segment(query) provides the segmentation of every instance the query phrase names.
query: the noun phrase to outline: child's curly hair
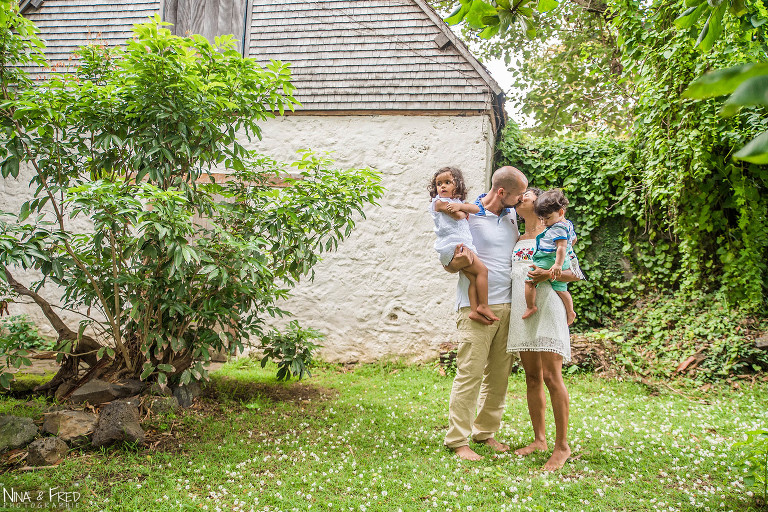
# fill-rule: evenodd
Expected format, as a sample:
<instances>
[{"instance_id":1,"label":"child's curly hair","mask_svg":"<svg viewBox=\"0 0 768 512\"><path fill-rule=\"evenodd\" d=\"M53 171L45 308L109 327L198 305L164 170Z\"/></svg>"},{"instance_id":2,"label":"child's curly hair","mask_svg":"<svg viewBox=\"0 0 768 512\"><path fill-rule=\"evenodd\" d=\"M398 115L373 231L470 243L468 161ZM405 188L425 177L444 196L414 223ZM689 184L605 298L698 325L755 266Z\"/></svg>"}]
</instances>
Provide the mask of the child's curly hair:
<instances>
[{"instance_id":1,"label":"child's curly hair","mask_svg":"<svg viewBox=\"0 0 768 512\"><path fill-rule=\"evenodd\" d=\"M428 188L431 198L437 197L438 193L436 183L436 178L441 174L448 172L450 172L455 183L456 189L454 195L454 197L463 201L466 200L467 190L462 172L458 168L452 167L443 167L436 171L432 178Z\"/></svg>"},{"instance_id":2,"label":"child's curly hair","mask_svg":"<svg viewBox=\"0 0 768 512\"><path fill-rule=\"evenodd\" d=\"M534 203L534 211L537 216L541 217L545 217L551 214L567 207L569 202L561 189L550 189L538 195L538 196Z\"/></svg>"}]
</instances>

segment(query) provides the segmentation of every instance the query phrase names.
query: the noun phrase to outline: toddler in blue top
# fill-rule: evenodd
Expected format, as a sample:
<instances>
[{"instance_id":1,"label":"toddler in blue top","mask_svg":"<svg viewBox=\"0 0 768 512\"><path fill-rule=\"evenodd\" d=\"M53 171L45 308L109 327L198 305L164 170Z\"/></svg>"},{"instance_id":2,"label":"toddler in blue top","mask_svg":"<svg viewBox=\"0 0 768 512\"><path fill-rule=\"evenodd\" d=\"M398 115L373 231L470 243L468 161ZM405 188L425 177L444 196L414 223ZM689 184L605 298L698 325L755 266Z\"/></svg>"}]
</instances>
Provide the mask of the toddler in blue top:
<instances>
[{"instance_id":1,"label":"toddler in blue top","mask_svg":"<svg viewBox=\"0 0 768 512\"><path fill-rule=\"evenodd\" d=\"M536 237L536 251L533 256L532 261L537 267L550 270L550 282L553 290L557 293L563 302L566 312L567 324L571 325L576 317L571 296L567 289L567 283L557 280L563 271L570 268L570 259L568 255L576 237L571 223L565 219L566 208L569 203L561 189L552 189L540 194L534 203L534 211L547 228ZM536 298L536 285L528 279L525 284L526 310L521 318L526 319L536 313L538 309L535 304Z\"/></svg>"}]
</instances>

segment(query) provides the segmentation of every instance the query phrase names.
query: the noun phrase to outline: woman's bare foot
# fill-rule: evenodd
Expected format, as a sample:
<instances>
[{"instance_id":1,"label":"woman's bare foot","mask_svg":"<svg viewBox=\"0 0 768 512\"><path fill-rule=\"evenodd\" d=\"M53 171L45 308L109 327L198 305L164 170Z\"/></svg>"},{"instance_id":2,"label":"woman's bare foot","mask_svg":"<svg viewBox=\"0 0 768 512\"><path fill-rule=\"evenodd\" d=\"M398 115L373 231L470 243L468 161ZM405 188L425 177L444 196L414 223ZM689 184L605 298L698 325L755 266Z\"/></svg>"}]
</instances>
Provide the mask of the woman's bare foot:
<instances>
[{"instance_id":1,"label":"woman's bare foot","mask_svg":"<svg viewBox=\"0 0 768 512\"><path fill-rule=\"evenodd\" d=\"M548 448L546 441L535 441L522 448L515 450L514 454L521 456L526 456L531 454L537 451L546 451Z\"/></svg>"},{"instance_id":2,"label":"woman's bare foot","mask_svg":"<svg viewBox=\"0 0 768 512\"><path fill-rule=\"evenodd\" d=\"M571 310L572 311L566 311L567 321L567 325L571 325L574 321L577 315L576 315L575 311Z\"/></svg>"},{"instance_id":3,"label":"woman's bare foot","mask_svg":"<svg viewBox=\"0 0 768 512\"><path fill-rule=\"evenodd\" d=\"M485 444L494 450L498 452L504 452L508 451L510 447L507 445L499 442L492 437L482 440L476 442Z\"/></svg>"},{"instance_id":4,"label":"woman's bare foot","mask_svg":"<svg viewBox=\"0 0 768 512\"><path fill-rule=\"evenodd\" d=\"M493 323L494 322L485 316L475 311L471 312L470 312L468 316L470 320L472 320L480 323L484 325L492 325Z\"/></svg>"},{"instance_id":5,"label":"woman's bare foot","mask_svg":"<svg viewBox=\"0 0 768 512\"><path fill-rule=\"evenodd\" d=\"M563 448L555 448L552 455L543 468L544 471L555 471L561 469L571 454L571 448L567 445Z\"/></svg>"},{"instance_id":6,"label":"woman's bare foot","mask_svg":"<svg viewBox=\"0 0 768 512\"><path fill-rule=\"evenodd\" d=\"M483 459L483 457L475 452L468 446L464 445L453 449L453 450L457 455L460 459L466 460L475 461Z\"/></svg>"},{"instance_id":7,"label":"woman's bare foot","mask_svg":"<svg viewBox=\"0 0 768 512\"><path fill-rule=\"evenodd\" d=\"M531 308L527 308L522 316L522 319L527 319L538 311L538 309L535 305Z\"/></svg>"},{"instance_id":8,"label":"woman's bare foot","mask_svg":"<svg viewBox=\"0 0 768 512\"><path fill-rule=\"evenodd\" d=\"M499 321L499 319L493 312L487 304L481 304L477 306L477 313L481 314L493 322Z\"/></svg>"}]
</instances>

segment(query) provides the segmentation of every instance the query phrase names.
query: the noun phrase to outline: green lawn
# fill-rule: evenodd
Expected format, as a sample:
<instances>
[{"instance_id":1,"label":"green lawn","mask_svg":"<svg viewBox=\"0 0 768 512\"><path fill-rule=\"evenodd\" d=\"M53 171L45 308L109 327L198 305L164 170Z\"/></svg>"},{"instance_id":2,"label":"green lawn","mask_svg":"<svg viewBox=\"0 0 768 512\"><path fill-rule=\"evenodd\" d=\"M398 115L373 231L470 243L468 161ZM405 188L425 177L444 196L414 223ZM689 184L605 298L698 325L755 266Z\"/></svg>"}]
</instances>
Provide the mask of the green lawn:
<instances>
[{"instance_id":1,"label":"green lawn","mask_svg":"<svg viewBox=\"0 0 768 512\"><path fill-rule=\"evenodd\" d=\"M439 375L432 366L362 365L350 371L329 364L315 370L312 378L283 385L274 382L274 368L236 363L221 368L200 404L173 417L155 418L148 429L148 448L123 447L99 451L74 449L57 468L22 472L14 470L0 474L0 482L17 490L47 491L51 486L81 494L76 510L236 510L305 511L451 510L455 511L532 510L596 511L601 510L758 510L741 481L737 457L730 447L748 430L768 424L767 383L715 388L705 395L687 396L663 388L654 397L646 386L584 375L566 377L571 394L571 445L575 454L562 471L548 475L539 470L548 457L543 453L523 459L511 454L495 456L484 446L474 447L487 458L477 463L462 462L442 447L451 379ZM497 438L517 447L529 442L531 434L526 411L523 375L512 376L503 427ZM44 405L1 397L0 412L36 416Z\"/></svg>"}]
</instances>

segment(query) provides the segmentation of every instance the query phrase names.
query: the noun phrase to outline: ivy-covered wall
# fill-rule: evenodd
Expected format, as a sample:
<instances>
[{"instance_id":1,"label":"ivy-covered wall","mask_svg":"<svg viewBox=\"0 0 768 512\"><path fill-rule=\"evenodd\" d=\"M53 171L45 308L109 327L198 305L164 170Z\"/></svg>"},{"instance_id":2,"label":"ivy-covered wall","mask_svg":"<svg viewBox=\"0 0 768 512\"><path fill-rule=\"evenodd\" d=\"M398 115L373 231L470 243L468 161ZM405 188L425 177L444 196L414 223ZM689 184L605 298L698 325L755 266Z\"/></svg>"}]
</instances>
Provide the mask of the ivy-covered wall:
<instances>
[{"instance_id":1,"label":"ivy-covered wall","mask_svg":"<svg viewBox=\"0 0 768 512\"><path fill-rule=\"evenodd\" d=\"M725 161L724 156L715 153L711 169L697 181L686 180L675 193L681 199L675 203L674 218L670 218L669 197L661 201L649 196L649 190L660 194L659 188L651 189L644 182L646 157L639 155L638 141L625 141L609 138L543 139L524 136L514 123L509 123L499 144L499 165L515 165L527 175L532 185L544 189L558 187L563 189L571 204L566 215L576 226L578 240L575 249L588 280L571 288L578 316L576 329L601 325L641 298L671 292L690 294L695 292L720 293L730 307L760 315L766 300L768 277L759 270L765 268L768 243L759 233L766 228L766 212L761 198L766 192L765 181L738 179L748 170L754 173L755 169ZM740 196L753 197L756 209L746 217Z\"/></svg>"}]
</instances>

